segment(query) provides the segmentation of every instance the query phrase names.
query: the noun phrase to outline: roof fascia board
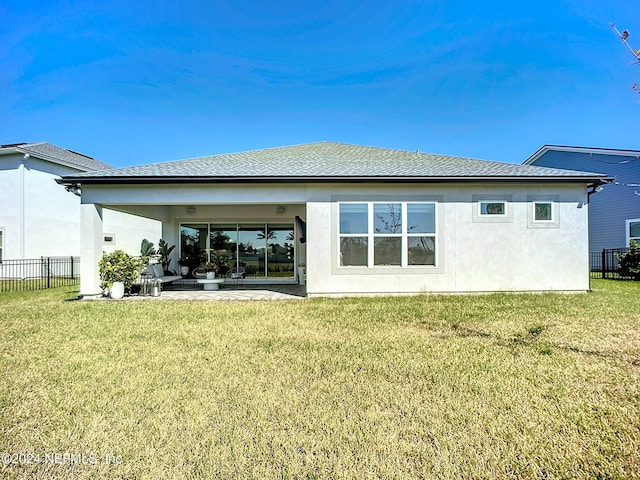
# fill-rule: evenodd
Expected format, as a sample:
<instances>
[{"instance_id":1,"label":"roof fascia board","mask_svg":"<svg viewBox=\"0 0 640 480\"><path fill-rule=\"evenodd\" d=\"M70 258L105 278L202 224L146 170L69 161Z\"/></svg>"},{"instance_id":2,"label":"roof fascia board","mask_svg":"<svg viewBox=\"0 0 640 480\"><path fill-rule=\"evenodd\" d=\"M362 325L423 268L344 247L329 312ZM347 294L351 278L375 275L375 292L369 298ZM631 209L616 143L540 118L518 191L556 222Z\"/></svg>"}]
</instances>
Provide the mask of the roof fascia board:
<instances>
[{"instance_id":1,"label":"roof fascia board","mask_svg":"<svg viewBox=\"0 0 640 480\"><path fill-rule=\"evenodd\" d=\"M610 182L611 178L604 176L574 176L552 177L541 176L523 177L384 177L232 177L93 177L81 177L65 176L64 178L55 180L60 184L67 185L122 185L129 184L133 185L148 184L201 184L234 183L242 184L253 183L278 183L282 184L297 183L433 183L566 183L603 184Z\"/></svg>"}]
</instances>

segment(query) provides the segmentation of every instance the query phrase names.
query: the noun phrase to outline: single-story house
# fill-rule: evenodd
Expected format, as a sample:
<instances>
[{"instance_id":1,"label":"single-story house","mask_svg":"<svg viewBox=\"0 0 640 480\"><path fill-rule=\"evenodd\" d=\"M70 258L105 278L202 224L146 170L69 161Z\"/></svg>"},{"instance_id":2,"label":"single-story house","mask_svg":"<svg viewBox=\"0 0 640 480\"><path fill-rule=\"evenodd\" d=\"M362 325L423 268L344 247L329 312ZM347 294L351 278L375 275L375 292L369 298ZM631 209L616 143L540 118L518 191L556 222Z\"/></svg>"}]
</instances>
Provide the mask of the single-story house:
<instances>
[{"instance_id":1,"label":"single-story house","mask_svg":"<svg viewBox=\"0 0 640 480\"><path fill-rule=\"evenodd\" d=\"M61 176L78 174L92 170L107 171L114 167L88 156L45 142L0 145L0 260L47 257L80 256L80 197L64 191L56 182ZM132 253L139 253L142 238L157 242L161 234L161 224L157 221L105 209L103 220L104 235L101 239L101 250L109 251L118 248Z\"/></svg>"},{"instance_id":2,"label":"single-story house","mask_svg":"<svg viewBox=\"0 0 640 480\"><path fill-rule=\"evenodd\" d=\"M640 151L616 149L548 145L544 145L523 163L529 165L575 170L605 172L613 181L598 188L602 190L591 199L589 211L589 228L590 248L591 252L600 252L604 249L614 249L628 246L631 240L640 241Z\"/></svg>"},{"instance_id":3,"label":"single-story house","mask_svg":"<svg viewBox=\"0 0 640 480\"><path fill-rule=\"evenodd\" d=\"M307 296L398 294L430 292L543 291L585 291L589 289L588 226L589 193L607 181L606 175L327 142L314 143L67 175L59 183L82 192L82 253L81 296L100 294L97 265L102 253L103 209L109 208L162 221L162 237L176 246L174 261L198 262L214 253L227 255L233 264L247 268L247 282L296 282L297 266L305 265Z\"/></svg>"}]
</instances>

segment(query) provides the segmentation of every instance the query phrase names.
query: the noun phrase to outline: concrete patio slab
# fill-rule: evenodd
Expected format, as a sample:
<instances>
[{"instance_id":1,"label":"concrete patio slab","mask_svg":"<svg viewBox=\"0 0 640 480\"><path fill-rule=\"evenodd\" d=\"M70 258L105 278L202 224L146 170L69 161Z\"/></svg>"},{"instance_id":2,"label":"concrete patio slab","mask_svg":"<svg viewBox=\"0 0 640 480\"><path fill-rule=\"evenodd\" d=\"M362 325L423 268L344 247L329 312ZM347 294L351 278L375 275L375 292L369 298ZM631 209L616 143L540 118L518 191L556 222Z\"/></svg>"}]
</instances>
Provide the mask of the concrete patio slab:
<instances>
[{"instance_id":1,"label":"concrete patio slab","mask_svg":"<svg viewBox=\"0 0 640 480\"><path fill-rule=\"evenodd\" d=\"M306 298L306 290L304 286L296 285L223 285L219 290L205 291L200 286L191 284L178 284L174 285L169 285L164 289L159 297L141 296L133 295L125 298L133 300L147 300L151 301L164 300L243 301L299 300Z\"/></svg>"}]
</instances>

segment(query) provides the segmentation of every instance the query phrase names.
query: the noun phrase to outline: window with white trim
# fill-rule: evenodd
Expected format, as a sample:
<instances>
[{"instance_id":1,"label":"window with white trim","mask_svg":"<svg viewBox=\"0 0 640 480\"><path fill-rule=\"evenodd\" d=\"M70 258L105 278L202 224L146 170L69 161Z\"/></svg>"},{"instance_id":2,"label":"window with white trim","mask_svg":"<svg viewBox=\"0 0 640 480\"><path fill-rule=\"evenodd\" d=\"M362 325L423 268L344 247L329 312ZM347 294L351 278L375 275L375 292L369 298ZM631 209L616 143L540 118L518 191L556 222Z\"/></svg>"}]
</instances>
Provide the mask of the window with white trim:
<instances>
[{"instance_id":1,"label":"window with white trim","mask_svg":"<svg viewBox=\"0 0 640 480\"><path fill-rule=\"evenodd\" d=\"M343 267L388 267L436 266L436 202L340 202L339 207L339 265Z\"/></svg>"},{"instance_id":2,"label":"window with white trim","mask_svg":"<svg viewBox=\"0 0 640 480\"><path fill-rule=\"evenodd\" d=\"M532 203L533 213L533 222L554 222L553 213L553 202L539 202L535 201Z\"/></svg>"},{"instance_id":3,"label":"window with white trim","mask_svg":"<svg viewBox=\"0 0 640 480\"><path fill-rule=\"evenodd\" d=\"M505 201L478 201L479 209L479 217L494 216L506 216L507 214Z\"/></svg>"},{"instance_id":4,"label":"window with white trim","mask_svg":"<svg viewBox=\"0 0 640 480\"><path fill-rule=\"evenodd\" d=\"M626 226L627 246L630 246L630 242L633 241L640 243L640 219L630 219L626 221Z\"/></svg>"}]
</instances>

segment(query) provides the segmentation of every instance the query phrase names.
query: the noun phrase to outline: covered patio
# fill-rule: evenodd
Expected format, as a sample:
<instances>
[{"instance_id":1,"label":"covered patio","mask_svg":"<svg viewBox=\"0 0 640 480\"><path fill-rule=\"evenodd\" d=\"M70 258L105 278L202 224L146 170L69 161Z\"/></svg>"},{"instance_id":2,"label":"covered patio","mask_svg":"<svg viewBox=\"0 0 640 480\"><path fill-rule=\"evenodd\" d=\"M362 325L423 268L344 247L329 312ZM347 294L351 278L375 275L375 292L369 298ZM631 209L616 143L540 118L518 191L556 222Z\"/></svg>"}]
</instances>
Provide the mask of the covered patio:
<instances>
[{"instance_id":1,"label":"covered patio","mask_svg":"<svg viewBox=\"0 0 640 480\"><path fill-rule=\"evenodd\" d=\"M153 205L146 196L145 202L133 203L131 197L144 196L144 188L127 190L118 203L111 198L91 198L95 203L83 204L83 258L94 258L96 266L103 250L100 240L104 235L101 213L103 207L161 221L162 237L169 246L176 245L170 256L168 270L184 278L170 285L162 285L167 295L192 298L217 292L203 292L202 278L195 275L195 269L215 260L225 265L218 275L223 277L231 269L243 269L241 282L226 281L220 292L223 298L230 297L229 291L249 291L253 288L268 290L273 286L288 286L295 287L304 282L304 273L300 273L306 263L306 246L300 226L306 213L306 205L302 202L293 202L288 198L280 202L258 203L258 199L237 191L226 191L226 202L217 202L213 192L209 193L210 202L187 203L183 197L180 202ZM97 270L82 273L81 296L95 296L97 284ZM262 296L266 298L278 297L284 293L276 291ZM192 194L187 187L180 191L182 197ZM240 299L250 295L244 292L232 299ZM83 192L83 201L90 196ZM82 263L88 271L92 267ZM84 190L93 193L88 187Z\"/></svg>"}]
</instances>

